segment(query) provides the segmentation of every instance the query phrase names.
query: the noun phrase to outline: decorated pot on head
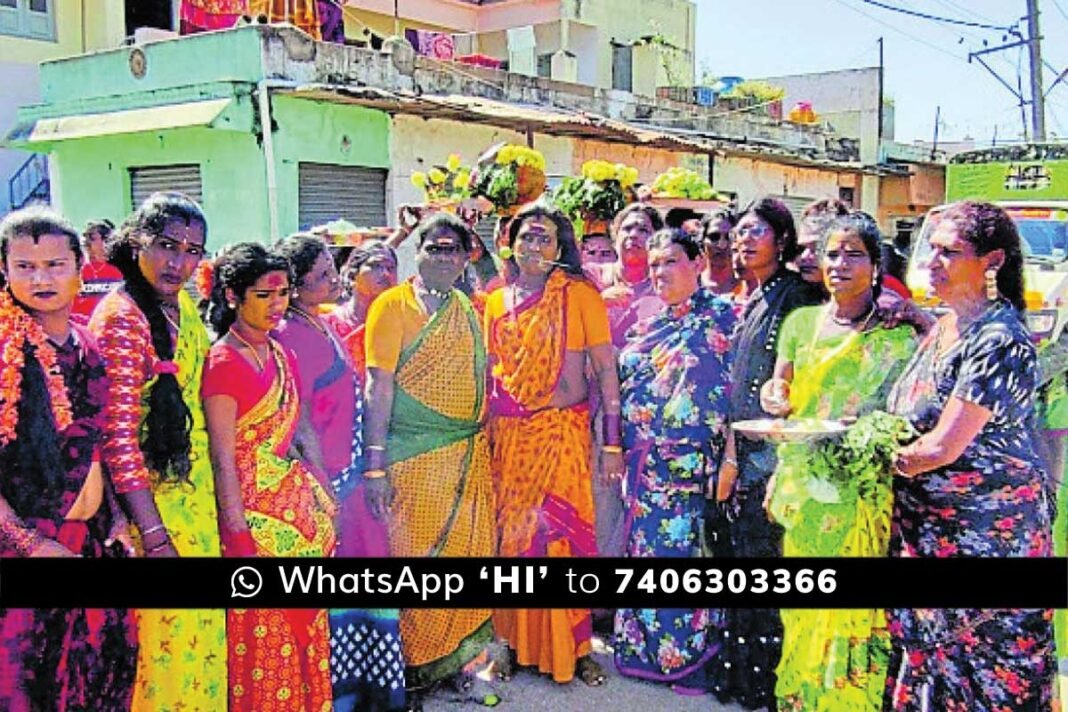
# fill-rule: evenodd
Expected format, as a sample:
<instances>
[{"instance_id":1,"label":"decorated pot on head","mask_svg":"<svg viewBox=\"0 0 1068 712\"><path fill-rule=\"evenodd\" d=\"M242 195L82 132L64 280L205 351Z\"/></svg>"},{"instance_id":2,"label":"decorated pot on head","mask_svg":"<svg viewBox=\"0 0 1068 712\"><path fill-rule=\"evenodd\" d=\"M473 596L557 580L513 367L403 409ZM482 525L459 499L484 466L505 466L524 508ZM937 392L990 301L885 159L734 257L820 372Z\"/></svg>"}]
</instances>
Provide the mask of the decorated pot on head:
<instances>
[{"instance_id":1,"label":"decorated pot on head","mask_svg":"<svg viewBox=\"0 0 1068 712\"><path fill-rule=\"evenodd\" d=\"M500 143L491 147L478 158L470 180L472 195L489 201L498 215L507 216L514 215L519 207L535 200L543 194L547 185L544 156L537 150L515 144Z\"/></svg>"},{"instance_id":2,"label":"decorated pot on head","mask_svg":"<svg viewBox=\"0 0 1068 712\"><path fill-rule=\"evenodd\" d=\"M553 202L570 217L575 225L577 238L595 235L608 235L610 222L630 201L632 189L638 178L638 170L621 163L613 163L594 159L583 164L581 176L565 178L553 193Z\"/></svg>"}]
</instances>

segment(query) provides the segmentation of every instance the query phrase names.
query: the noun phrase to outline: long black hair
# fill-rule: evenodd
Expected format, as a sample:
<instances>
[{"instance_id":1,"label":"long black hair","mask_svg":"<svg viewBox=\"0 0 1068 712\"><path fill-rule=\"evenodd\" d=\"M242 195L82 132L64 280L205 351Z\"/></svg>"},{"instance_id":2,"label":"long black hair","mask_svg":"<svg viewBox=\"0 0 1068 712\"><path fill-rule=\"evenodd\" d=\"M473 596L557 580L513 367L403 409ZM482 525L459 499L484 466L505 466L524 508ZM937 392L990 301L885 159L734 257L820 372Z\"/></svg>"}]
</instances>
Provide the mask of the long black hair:
<instances>
[{"instance_id":1,"label":"long black hair","mask_svg":"<svg viewBox=\"0 0 1068 712\"><path fill-rule=\"evenodd\" d=\"M512 220L508 230L508 246L513 249L523 224L529 220L540 218L547 219L554 223L557 229L557 241L560 248L560 255L555 261L567 266L556 267L567 273L580 278L586 279L581 263L581 254L574 236L574 227L563 211L554 205L543 197L522 207Z\"/></svg>"},{"instance_id":2,"label":"long black hair","mask_svg":"<svg viewBox=\"0 0 1068 712\"><path fill-rule=\"evenodd\" d=\"M0 465L19 477L0 477L0 492L20 517L53 517L63 492L66 473L45 372L36 355L36 347L24 340L22 348L24 360L22 370L15 436L7 448ZM36 243L42 235L66 236L77 266L81 266L82 258L78 233L68 221L50 210L35 206L10 213L0 223L0 261L6 268L11 242L15 237L31 237ZM26 308L11 295L13 302L20 308ZM72 403L72 407L76 412L81 404ZM26 487L27 481L37 486Z\"/></svg>"},{"instance_id":3,"label":"long black hair","mask_svg":"<svg viewBox=\"0 0 1068 712\"><path fill-rule=\"evenodd\" d=\"M1022 313L1026 310L1024 291L1023 256L1020 237L1016 225L1005 210L991 203L971 201L962 201L952 205L942 213L941 220L948 220L958 227L960 236L972 244L977 255L982 256L1000 248L1004 253L1004 261L997 271L996 281L998 292Z\"/></svg>"},{"instance_id":4,"label":"long black hair","mask_svg":"<svg viewBox=\"0 0 1068 712\"><path fill-rule=\"evenodd\" d=\"M226 295L227 289L231 290L238 300L243 300L247 291L260 277L271 272L281 271L287 273L291 286L294 282L292 266L289 260L258 243L246 242L233 244L221 251L214 261L214 275L211 295L208 307L208 318L217 338L223 338L236 319L236 308L231 307Z\"/></svg>"},{"instance_id":5,"label":"long black hair","mask_svg":"<svg viewBox=\"0 0 1068 712\"><path fill-rule=\"evenodd\" d=\"M155 357L162 361L171 361L175 354L167 320L161 308L158 294L142 273L136 256L138 250L144 249L144 237L159 238L169 223L176 221L188 226L199 225L207 237L207 220L200 206L186 195L176 192L158 192L151 195L128 217L109 241L107 247L108 261L122 273L125 289L148 321ZM148 408L141 448L146 464L166 483L185 483L189 482L192 415L182 396L182 391L175 374L161 373L149 391Z\"/></svg>"}]
</instances>

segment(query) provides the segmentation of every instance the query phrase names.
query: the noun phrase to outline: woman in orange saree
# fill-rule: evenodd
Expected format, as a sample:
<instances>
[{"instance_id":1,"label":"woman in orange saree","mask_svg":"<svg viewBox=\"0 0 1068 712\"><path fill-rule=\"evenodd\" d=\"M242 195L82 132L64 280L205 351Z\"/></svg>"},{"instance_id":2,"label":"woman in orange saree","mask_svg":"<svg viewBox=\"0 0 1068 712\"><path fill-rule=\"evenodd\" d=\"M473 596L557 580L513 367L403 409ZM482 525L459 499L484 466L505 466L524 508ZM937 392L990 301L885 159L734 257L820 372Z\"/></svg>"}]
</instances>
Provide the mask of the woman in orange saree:
<instances>
[{"instance_id":1,"label":"woman in orange saree","mask_svg":"<svg viewBox=\"0 0 1068 712\"><path fill-rule=\"evenodd\" d=\"M501 556L596 556L586 362L589 357L605 409L604 472L617 479L623 471L618 378L605 306L594 286L584 278L570 222L555 208L540 202L523 208L509 226L509 241L519 273L513 284L494 291L486 301L485 328L491 366L490 427ZM520 665L536 666L559 683L569 682L576 673L589 685L602 685L606 676L592 657L590 610L517 610L495 611L495 627ZM502 668L502 678L511 675L511 664Z\"/></svg>"},{"instance_id":2,"label":"woman in orange saree","mask_svg":"<svg viewBox=\"0 0 1068 712\"><path fill-rule=\"evenodd\" d=\"M299 392L293 356L267 335L283 318L289 297L289 263L257 244L243 243L232 246L217 259L210 311L211 323L220 337L210 351L202 385L220 512L220 529L224 556L291 557L320 557L333 555L335 540L332 518L336 511L330 483L322 469L315 438L300 416ZM328 619L326 610L236 609L227 612L229 709L262 712L327 712L332 708ZM310 463L292 457L295 449Z\"/></svg>"}]
</instances>

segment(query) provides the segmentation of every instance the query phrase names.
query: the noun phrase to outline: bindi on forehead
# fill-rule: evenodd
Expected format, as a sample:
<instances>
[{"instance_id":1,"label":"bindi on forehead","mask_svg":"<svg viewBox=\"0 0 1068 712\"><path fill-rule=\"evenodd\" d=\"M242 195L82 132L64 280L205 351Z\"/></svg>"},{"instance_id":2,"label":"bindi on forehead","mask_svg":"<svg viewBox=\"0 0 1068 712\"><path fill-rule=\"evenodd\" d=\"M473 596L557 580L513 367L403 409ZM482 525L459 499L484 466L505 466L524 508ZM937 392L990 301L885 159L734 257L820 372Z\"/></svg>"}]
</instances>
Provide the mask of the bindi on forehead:
<instances>
[{"instance_id":1,"label":"bindi on forehead","mask_svg":"<svg viewBox=\"0 0 1068 712\"><path fill-rule=\"evenodd\" d=\"M288 276L283 272L271 272L260 278L257 282L262 289L274 290L288 288L289 284Z\"/></svg>"},{"instance_id":2,"label":"bindi on forehead","mask_svg":"<svg viewBox=\"0 0 1068 712\"><path fill-rule=\"evenodd\" d=\"M205 239L203 227L198 222L192 222L187 224L179 220L171 220L164 225L161 236L181 244L192 245L203 247L205 243Z\"/></svg>"}]
</instances>

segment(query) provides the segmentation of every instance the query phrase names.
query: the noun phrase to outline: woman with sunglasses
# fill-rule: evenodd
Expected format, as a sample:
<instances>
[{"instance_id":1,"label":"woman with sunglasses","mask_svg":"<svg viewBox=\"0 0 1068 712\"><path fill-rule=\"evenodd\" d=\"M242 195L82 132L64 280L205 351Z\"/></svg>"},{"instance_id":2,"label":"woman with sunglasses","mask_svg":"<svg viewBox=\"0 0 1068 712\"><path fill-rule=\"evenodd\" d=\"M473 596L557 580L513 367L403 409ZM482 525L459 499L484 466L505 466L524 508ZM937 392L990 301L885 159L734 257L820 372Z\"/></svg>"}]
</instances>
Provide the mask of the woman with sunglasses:
<instances>
[{"instance_id":1,"label":"woman with sunglasses","mask_svg":"<svg viewBox=\"0 0 1068 712\"><path fill-rule=\"evenodd\" d=\"M367 387L364 425L366 498L373 514L388 527L391 557L488 557L495 554L495 528L489 445L483 428L486 398L486 354L478 317L468 298L454 286L469 260L474 239L471 229L457 217L442 212L423 218L415 231L417 276L380 294L370 306L366 323ZM497 698L480 686L470 669L494 636L488 609L404 609L399 616L410 708L419 708L423 692L433 684L450 682L461 692L490 704Z\"/></svg>"},{"instance_id":2,"label":"woman with sunglasses","mask_svg":"<svg viewBox=\"0 0 1068 712\"><path fill-rule=\"evenodd\" d=\"M102 456L116 490L139 531L139 549L148 557L220 555L214 478L200 388L210 343L208 332L185 285L205 253L207 223L200 205L181 193L155 193L126 220L108 244L108 259L123 275L123 286L105 296L95 309L88 325L100 344L111 386ZM181 702L191 709L216 709L225 704L226 676L225 612L220 610L137 610L139 655L133 709L167 708ZM194 657L179 654L192 645L199 651Z\"/></svg>"},{"instance_id":3,"label":"woman with sunglasses","mask_svg":"<svg viewBox=\"0 0 1068 712\"><path fill-rule=\"evenodd\" d=\"M731 421L767 417L760 404L759 389L773 374L779 333L786 316L797 308L821 303L821 294L785 265L797 255L797 237L793 217L783 202L768 196L749 205L741 214L735 229L735 246L743 279L756 285L741 311L740 323L733 337L734 356L730 413ZM706 519L711 522L715 557L781 557L782 527L769 522L763 506L765 491L776 462L774 449L771 445L732 436L727 443L727 452L719 471L715 503L710 503ZM774 707L775 669L781 653L782 628L777 609L729 609L721 636L721 652L712 662L713 692L723 701L733 700L749 708Z\"/></svg>"},{"instance_id":4,"label":"woman with sunglasses","mask_svg":"<svg viewBox=\"0 0 1068 712\"><path fill-rule=\"evenodd\" d=\"M706 215L701 221L701 231L703 252L705 260L705 267L701 275L702 286L717 295L734 299L741 283L732 263L731 241L733 228L737 222L737 217L728 207Z\"/></svg>"}]
</instances>

